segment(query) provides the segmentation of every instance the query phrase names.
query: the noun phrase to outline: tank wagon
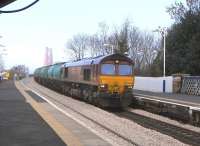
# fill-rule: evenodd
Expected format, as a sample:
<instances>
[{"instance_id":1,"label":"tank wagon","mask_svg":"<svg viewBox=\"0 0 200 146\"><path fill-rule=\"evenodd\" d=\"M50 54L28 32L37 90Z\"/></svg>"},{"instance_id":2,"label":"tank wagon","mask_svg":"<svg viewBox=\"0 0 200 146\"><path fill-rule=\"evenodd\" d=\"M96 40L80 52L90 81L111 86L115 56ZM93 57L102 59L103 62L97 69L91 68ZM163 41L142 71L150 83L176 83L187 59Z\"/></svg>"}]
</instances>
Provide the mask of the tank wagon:
<instances>
[{"instance_id":1,"label":"tank wagon","mask_svg":"<svg viewBox=\"0 0 200 146\"><path fill-rule=\"evenodd\" d=\"M125 55L117 54L113 54L111 55L103 56L99 56L94 58L90 58L84 59L78 61L62 63L58 63L50 66L46 66L36 69L34 75L34 79L39 83L47 87L71 96L82 99L90 103L103 107L124 108L131 104L132 98L132 90L134 83L134 77L133 70L134 64L132 60Z\"/></svg>"}]
</instances>

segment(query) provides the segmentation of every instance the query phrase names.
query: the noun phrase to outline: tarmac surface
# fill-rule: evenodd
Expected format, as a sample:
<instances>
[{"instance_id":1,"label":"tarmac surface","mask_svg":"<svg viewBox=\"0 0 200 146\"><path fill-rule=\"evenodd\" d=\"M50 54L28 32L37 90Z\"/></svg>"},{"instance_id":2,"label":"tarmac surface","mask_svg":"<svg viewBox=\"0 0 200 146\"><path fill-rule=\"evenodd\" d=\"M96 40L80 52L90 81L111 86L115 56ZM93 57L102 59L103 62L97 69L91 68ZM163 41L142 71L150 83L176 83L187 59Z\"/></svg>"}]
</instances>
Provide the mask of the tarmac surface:
<instances>
[{"instance_id":1,"label":"tarmac surface","mask_svg":"<svg viewBox=\"0 0 200 146\"><path fill-rule=\"evenodd\" d=\"M64 146L66 145L56 134L49 126L38 114L32 107L25 99L22 95L16 88L13 81L2 81L4 82L0 82L0 146Z\"/></svg>"},{"instance_id":2,"label":"tarmac surface","mask_svg":"<svg viewBox=\"0 0 200 146\"><path fill-rule=\"evenodd\" d=\"M168 101L170 101L181 104L185 104L191 106L195 105L200 106L200 96L197 96L184 94L166 93L158 93L146 91L137 90L133 90L134 95L142 96L147 97L154 99L158 99Z\"/></svg>"}]
</instances>

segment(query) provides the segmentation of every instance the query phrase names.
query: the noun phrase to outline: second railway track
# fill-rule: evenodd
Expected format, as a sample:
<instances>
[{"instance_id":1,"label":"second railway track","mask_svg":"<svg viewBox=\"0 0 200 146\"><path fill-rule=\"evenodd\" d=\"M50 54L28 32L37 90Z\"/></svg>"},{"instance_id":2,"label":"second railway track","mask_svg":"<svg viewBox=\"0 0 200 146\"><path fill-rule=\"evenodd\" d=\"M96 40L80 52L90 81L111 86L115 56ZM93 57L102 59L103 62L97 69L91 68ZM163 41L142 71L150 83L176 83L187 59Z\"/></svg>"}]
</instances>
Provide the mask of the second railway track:
<instances>
[{"instance_id":1,"label":"second railway track","mask_svg":"<svg viewBox=\"0 0 200 146\"><path fill-rule=\"evenodd\" d=\"M125 118L137 123L142 126L146 128L147 128L158 131L158 132L171 136L180 141L184 143L196 146L199 146L200 142L200 133L186 129L164 122L148 117L137 114L129 111L124 111L126 112L117 113L115 114L121 117Z\"/></svg>"}]
</instances>

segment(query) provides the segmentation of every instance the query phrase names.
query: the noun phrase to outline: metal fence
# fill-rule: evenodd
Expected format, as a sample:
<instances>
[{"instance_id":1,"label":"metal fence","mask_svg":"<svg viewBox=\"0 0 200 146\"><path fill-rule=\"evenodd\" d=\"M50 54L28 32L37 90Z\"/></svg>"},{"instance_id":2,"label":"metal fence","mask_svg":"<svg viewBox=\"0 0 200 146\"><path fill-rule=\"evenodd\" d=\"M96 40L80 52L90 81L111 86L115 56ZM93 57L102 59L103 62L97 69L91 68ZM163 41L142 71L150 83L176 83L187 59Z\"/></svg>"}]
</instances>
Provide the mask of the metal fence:
<instances>
[{"instance_id":1,"label":"metal fence","mask_svg":"<svg viewBox=\"0 0 200 146\"><path fill-rule=\"evenodd\" d=\"M183 76L182 84L181 93L192 95L195 95L200 96L200 76L185 76L184 78Z\"/></svg>"}]
</instances>

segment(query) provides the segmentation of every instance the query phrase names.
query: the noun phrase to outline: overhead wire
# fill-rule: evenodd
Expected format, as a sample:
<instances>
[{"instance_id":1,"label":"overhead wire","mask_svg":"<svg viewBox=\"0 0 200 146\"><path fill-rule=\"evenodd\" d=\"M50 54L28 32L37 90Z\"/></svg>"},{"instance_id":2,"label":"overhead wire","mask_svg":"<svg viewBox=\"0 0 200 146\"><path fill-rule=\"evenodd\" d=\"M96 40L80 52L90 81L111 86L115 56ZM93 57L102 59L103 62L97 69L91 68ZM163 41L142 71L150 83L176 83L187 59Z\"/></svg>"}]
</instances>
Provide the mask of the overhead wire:
<instances>
[{"instance_id":1,"label":"overhead wire","mask_svg":"<svg viewBox=\"0 0 200 146\"><path fill-rule=\"evenodd\" d=\"M29 8L38 2L39 2L39 0L35 0L35 1L28 5L22 8L14 10L6 10L8 11L4 10L0 10L0 13L14 13L19 12L25 10Z\"/></svg>"}]
</instances>

